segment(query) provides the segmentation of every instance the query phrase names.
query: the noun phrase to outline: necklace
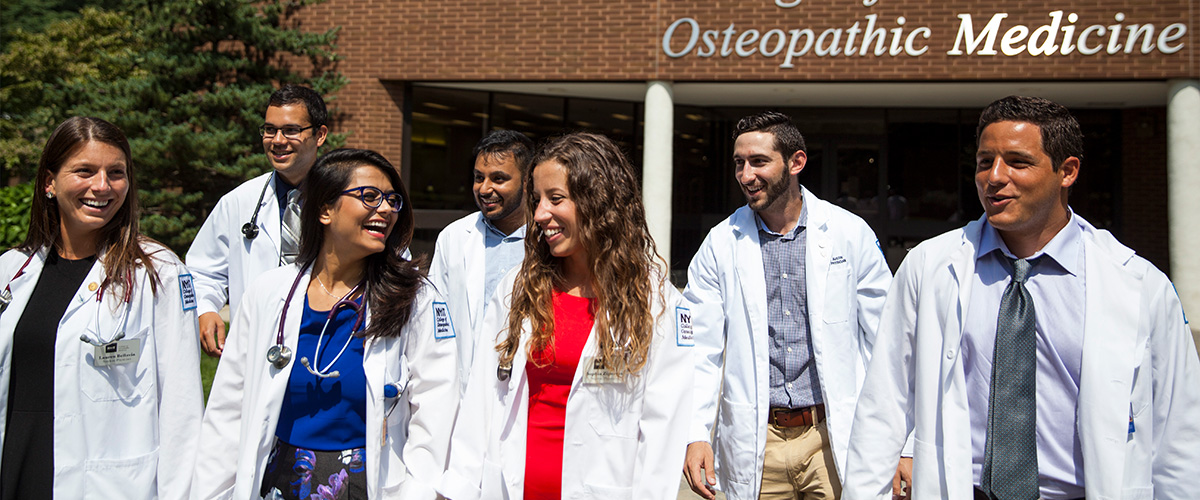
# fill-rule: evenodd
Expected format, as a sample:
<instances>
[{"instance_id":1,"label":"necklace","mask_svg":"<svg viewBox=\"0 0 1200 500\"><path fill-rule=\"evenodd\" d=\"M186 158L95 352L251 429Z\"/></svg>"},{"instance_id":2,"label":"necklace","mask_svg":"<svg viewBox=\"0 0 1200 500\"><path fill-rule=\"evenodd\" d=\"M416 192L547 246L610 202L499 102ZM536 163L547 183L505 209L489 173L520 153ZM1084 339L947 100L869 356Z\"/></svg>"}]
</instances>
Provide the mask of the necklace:
<instances>
[{"instance_id":1,"label":"necklace","mask_svg":"<svg viewBox=\"0 0 1200 500\"><path fill-rule=\"evenodd\" d=\"M335 295L326 287L318 274L316 277L319 285L324 293L330 297L336 299L345 299L336 295Z\"/></svg>"}]
</instances>

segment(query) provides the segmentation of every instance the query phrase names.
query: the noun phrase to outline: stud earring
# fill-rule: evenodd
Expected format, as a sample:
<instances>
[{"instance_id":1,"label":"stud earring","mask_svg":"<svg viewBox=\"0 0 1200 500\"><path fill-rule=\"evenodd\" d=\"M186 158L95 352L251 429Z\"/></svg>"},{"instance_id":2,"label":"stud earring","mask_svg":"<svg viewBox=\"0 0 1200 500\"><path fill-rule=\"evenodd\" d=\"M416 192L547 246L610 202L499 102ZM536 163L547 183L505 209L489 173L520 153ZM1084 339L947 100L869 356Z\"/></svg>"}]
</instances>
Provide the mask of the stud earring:
<instances>
[{"instance_id":1,"label":"stud earring","mask_svg":"<svg viewBox=\"0 0 1200 500\"><path fill-rule=\"evenodd\" d=\"M47 199L53 199L54 197L54 196L51 192L47 191L45 194Z\"/></svg>"}]
</instances>

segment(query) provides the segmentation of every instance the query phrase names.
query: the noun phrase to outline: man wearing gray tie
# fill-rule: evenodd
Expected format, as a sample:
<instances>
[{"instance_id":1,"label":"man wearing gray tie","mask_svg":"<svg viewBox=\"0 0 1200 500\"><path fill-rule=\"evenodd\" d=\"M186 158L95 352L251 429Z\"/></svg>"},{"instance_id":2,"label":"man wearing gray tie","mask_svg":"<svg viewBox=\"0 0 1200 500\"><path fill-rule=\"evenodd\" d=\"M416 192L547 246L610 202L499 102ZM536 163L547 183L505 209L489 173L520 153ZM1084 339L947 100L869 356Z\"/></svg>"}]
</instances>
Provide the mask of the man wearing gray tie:
<instances>
[{"instance_id":1,"label":"man wearing gray tie","mask_svg":"<svg viewBox=\"0 0 1200 500\"><path fill-rule=\"evenodd\" d=\"M898 271L885 305L872 360L852 425L844 499L885 498L891 490L892 467L909 431L914 432L912 497L918 499L1043 499L1194 498L1200 490L1200 362L1178 297L1165 274L1071 210L1067 197L1081 170L1082 136L1078 123L1065 107L1044 99L1012 96L994 102L983 111L977 130L976 188L986 216L965 226L922 243L910 252Z\"/></svg>"},{"instance_id":2,"label":"man wearing gray tie","mask_svg":"<svg viewBox=\"0 0 1200 500\"><path fill-rule=\"evenodd\" d=\"M272 94L260 129L262 144L273 171L247 181L220 199L199 231L187 254L186 264L193 273L198 301L200 339L203 350L210 356L220 356L224 345L225 325L217 312L228 302L232 314L238 306L243 292L250 281L262 272L293 262L298 254L299 240L300 187L318 156L317 151L324 143L328 134L326 105L321 95L309 88L288 84Z\"/></svg>"}]
</instances>

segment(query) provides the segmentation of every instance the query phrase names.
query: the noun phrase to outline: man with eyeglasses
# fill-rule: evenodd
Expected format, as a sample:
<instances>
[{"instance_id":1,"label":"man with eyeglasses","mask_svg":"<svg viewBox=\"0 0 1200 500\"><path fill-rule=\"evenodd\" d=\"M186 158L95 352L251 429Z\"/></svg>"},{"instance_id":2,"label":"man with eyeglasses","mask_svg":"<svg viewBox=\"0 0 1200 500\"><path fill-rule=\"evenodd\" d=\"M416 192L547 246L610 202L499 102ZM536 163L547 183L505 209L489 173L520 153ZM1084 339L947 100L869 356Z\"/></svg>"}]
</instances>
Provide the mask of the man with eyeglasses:
<instances>
[{"instance_id":1,"label":"man with eyeglasses","mask_svg":"<svg viewBox=\"0 0 1200 500\"><path fill-rule=\"evenodd\" d=\"M264 149L273 171L247 181L220 199L199 231L187 255L186 264L193 271L198 302L200 339L204 353L218 358L224 348L225 326L218 312L227 302L234 314L248 283L262 272L293 262L299 250L299 199L300 187L318 156L318 149L324 144L328 134L326 105L321 95L309 88L289 84L272 93L260 131Z\"/></svg>"}]
</instances>

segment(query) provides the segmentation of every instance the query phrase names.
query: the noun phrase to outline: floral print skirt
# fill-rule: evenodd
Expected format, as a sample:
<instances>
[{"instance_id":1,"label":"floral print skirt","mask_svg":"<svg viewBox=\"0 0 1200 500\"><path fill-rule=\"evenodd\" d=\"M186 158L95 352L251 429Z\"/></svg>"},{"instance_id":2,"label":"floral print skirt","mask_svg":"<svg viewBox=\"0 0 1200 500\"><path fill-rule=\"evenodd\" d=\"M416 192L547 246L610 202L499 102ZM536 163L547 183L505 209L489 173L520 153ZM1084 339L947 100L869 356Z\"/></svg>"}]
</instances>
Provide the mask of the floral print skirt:
<instances>
[{"instance_id":1,"label":"floral print skirt","mask_svg":"<svg viewBox=\"0 0 1200 500\"><path fill-rule=\"evenodd\" d=\"M365 471L365 447L339 451L317 451L304 449L276 440L276 444L269 458L264 474L260 492L265 499L278 500L367 500L367 481Z\"/></svg>"}]
</instances>

